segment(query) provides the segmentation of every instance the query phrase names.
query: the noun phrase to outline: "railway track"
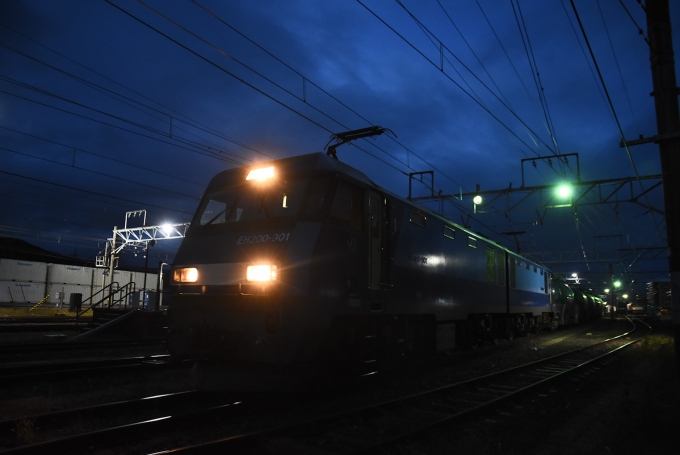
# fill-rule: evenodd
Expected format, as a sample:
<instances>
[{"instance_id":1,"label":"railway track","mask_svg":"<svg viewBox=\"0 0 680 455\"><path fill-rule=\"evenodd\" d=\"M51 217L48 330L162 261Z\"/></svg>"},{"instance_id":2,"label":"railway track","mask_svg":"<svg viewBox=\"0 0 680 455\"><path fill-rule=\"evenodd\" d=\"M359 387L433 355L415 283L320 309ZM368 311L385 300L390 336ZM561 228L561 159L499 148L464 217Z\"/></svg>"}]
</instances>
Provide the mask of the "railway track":
<instances>
[{"instance_id":1,"label":"railway track","mask_svg":"<svg viewBox=\"0 0 680 455\"><path fill-rule=\"evenodd\" d=\"M54 324L58 323L63 324L76 323L76 316L28 316L24 317L20 316L5 316L0 318L0 324L6 325L25 324ZM79 321L89 321L92 316L82 316Z\"/></svg>"},{"instance_id":2,"label":"railway track","mask_svg":"<svg viewBox=\"0 0 680 455\"><path fill-rule=\"evenodd\" d=\"M246 432L200 444L172 449L160 453L296 453L301 452L326 453L371 453L382 446L390 445L461 418L475 415L579 371L593 367L601 360L639 340L624 340L634 336L632 330L617 336L570 352L470 380L363 408L268 429ZM272 407L254 399L243 403L231 400L227 403L177 413L161 412L162 416L36 444L11 449L6 453L50 453L67 450L74 453L118 447L124 439L127 445L146 435L172 432L176 428L188 429L187 422L193 430L203 422L212 422L218 419L243 419L244 409L272 412ZM285 403L279 402L279 406L285 407Z\"/></svg>"},{"instance_id":3,"label":"railway track","mask_svg":"<svg viewBox=\"0 0 680 455\"><path fill-rule=\"evenodd\" d=\"M202 419L213 419L233 415L241 412L237 401L229 397L206 394L193 390L179 392L50 413L23 417L0 422L0 441L4 441L15 447L5 453L39 454L51 452L64 453L84 453L93 448L145 436L151 431L171 431L189 422L200 423ZM42 442L16 447L20 442L21 436L17 430L26 428L27 423L32 430L31 439L42 439ZM119 424L104 428L97 428L97 422L116 422ZM73 428L89 430L78 434L68 434L77 432Z\"/></svg>"},{"instance_id":4,"label":"railway track","mask_svg":"<svg viewBox=\"0 0 680 455\"><path fill-rule=\"evenodd\" d=\"M596 366L598 362L639 341L645 334L632 341L624 340L638 329L633 322L633 330L612 338L569 352L485 376L410 396L338 414L266 430L250 432L196 445L169 450L161 453L199 454L210 453L374 453L382 447L389 446L462 418L468 418L573 374Z\"/></svg>"},{"instance_id":5,"label":"railway track","mask_svg":"<svg viewBox=\"0 0 680 455\"><path fill-rule=\"evenodd\" d=\"M55 377L64 378L76 376L93 375L110 373L115 370L136 368L143 369L169 367L170 355L152 355L147 356L126 357L96 360L76 361L29 363L6 365L0 367L0 384L6 386L11 383L23 383L34 380L45 380L47 374L52 381Z\"/></svg>"},{"instance_id":6,"label":"railway track","mask_svg":"<svg viewBox=\"0 0 680 455\"><path fill-rule=\"evenodd\" d=\"M121 341L117 340L95 341L90 340L82 342L68 342L60 341L48 343L28 343L0 345L0 356L7 355L13 355L34 352L57 351L76 351L92 349L113 348L118 348L122 349L139 346L150 346L167 343L165 340L157 339L155 340Z\"/></svg>"}]
</instances>

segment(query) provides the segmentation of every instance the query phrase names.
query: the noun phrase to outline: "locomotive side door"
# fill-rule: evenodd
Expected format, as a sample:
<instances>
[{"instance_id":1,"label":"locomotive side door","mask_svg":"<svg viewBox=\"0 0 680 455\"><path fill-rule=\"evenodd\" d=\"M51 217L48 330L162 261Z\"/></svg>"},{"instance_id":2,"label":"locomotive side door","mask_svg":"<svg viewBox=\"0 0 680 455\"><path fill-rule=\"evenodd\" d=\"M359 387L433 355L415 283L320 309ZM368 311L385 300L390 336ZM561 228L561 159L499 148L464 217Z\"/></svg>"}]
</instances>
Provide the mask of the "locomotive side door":
<instances>
[{"instance_id":1,"label":"locomotive side door","mask_svg":"<svg viewBox=\"0 0 680 455\"><path fill-rule=\"evenodd\" d=\"M371 300L370 305L371 311L383 311L386 298L383 284L384 270L383 245L384 227L383 220L384 198L378 193L371 191L367 191L367 209L368 227L367 231L368 243L368 280Z\"/></svg>"}]
</instances>

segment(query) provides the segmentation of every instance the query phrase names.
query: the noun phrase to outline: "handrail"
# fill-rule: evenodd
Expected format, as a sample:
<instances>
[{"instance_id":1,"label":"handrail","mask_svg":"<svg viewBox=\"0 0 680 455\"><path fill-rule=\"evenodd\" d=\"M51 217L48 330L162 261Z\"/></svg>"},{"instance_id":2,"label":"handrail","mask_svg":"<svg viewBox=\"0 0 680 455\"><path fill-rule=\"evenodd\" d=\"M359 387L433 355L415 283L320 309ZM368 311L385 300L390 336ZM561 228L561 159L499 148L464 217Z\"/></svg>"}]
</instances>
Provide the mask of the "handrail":
<instances>
[{"instance_id":1,"label":"handrail","mask_svg":"<svg viewBox=\"0 0 680 455\"><path fill-rule=\"evenodd\" d=\"M129 296L135 292L135 283L131 282L119 288L119 282L112 282L95 293L81 303L81 308L87 301L94 301L96 296L99 299L86 308L77 312L76 317L76 326L78 325L80 316L86 312L99 306L108 308L123 303L125 309L128 309ZM109 305L105 305L107 301ZM119 296L116 298L116 293Z\"/></svg>"}]
</instances>

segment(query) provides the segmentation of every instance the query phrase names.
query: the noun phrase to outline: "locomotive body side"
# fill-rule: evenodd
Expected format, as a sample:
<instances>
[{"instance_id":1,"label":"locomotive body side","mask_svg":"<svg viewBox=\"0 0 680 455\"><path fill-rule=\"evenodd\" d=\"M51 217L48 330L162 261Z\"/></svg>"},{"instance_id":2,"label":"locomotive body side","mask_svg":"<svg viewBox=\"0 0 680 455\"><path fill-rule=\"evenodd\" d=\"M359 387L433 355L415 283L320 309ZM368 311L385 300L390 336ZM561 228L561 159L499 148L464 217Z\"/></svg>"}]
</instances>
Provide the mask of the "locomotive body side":
<instances>
[{"instance_id":1,"label":"locomotive body side","mask_svg":"<svg viewBox=\"0 0 680 455\"><path fill-rule=\"evenodd\" d=\"M225 361L238 364L277 366L404 357L452 349L466 340L507 336L551 325L552 313L548 270L418 205L382 190L360 172L323 154L312 154L221 172L211 182L174 261L170 313L170 350L175 356ZM266 170L270 173L260 181L249 178Z\"/></svg>"},{"instance_id":2,"label":"locomotive body side","mask_svg":"<svg viewBox=\"0 0 680 455\"><path fill-rule=\"evenodd\" d=\"M435 214L406 201L392 200L388 196L388 203L398 207L397 214L391 225L402 227L399 231L393 233L395 244L389 307L404 313L433 314L436 320L438 336L438 351L450 349L451 345L442 341L441 332L456 331L457 343L469 343L468 337L485 338L507 337L531 329L549 326L552 318L552 309L549 290L550 282L548 270L517 255L489 240Z\"/></svg>"}]
</instances>

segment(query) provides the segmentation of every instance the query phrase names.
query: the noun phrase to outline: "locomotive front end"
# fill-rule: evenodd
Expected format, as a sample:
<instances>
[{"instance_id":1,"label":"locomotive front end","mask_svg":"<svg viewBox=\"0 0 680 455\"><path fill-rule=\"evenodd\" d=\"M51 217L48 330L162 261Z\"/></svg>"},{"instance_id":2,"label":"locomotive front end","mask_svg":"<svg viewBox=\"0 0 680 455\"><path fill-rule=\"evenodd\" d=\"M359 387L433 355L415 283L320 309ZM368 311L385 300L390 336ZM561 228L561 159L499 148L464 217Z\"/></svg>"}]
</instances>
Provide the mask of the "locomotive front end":
<instances>
[{"instance_id":1,"label":"locomotive front end","mask_svg":"<svg viewBox=\"0 0 680 455\"><path fill-rule=\"evenodd\" d=\"M175 357L256 365L283 365L308 360L310 353L305 350L302 338L310 336L307 320L311 313L306 310L311 259L320 224L314 220L315 210L322 205L327 188L297 161L283 160L277 164L235 169L220 173L211 182L173 263L170 311L171 330L169 340L170 351Z\"/></svg>"}]
</instances>

